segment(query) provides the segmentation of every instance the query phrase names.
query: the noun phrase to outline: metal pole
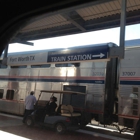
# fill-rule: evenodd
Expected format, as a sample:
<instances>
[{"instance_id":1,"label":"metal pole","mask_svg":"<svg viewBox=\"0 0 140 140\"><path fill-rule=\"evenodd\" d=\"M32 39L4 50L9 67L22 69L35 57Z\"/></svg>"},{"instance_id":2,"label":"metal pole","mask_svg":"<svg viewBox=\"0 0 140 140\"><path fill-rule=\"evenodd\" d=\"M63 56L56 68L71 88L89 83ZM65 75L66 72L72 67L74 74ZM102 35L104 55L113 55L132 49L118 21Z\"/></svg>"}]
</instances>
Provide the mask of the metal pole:
<instances>
[{"instance_id":1,"label":"metal pole","mask_svg":"<svg viewBox=\"0 0 140 140\"><path fill-rule=\"evenodd\" d=\"M121 51L122 57L120 58L124 58L124 53L125 39L125 31L126 17L126 10L127 0L122 0L121 9L121 15L120 28L120 45L121 49L122 53Z\"/></svg>"},{"instance_id":2,"label":"metal pole","mask_svg":"<svg viewBox=\"0 0 140 140\"><path fill-rule=\"evenodd\" d=\"M7 56L8 52L9 44L5 47L3 58L2 64L7 65Z\"/></svg>"},{"instance_id":3,"label":"metal pole","mask_svg":"<svg viewBox=\"0 0 140 140\"><path fill-rule=\"evenodd\" d=\"M3 58L7 58L8 51L9 45L9 44L5 47L4 56Z\"/></svg>"},{"instance_id":4,"label":"metal pole","mask_svg":"<svg viewBox=\"0 0 140 140\"><path fill-rule=\"evenodd\" d=\"M118 50L118 54L119 58L117 60L117 71L116 75L117 73L116 78L117 78L116 81L116 87L115 85L116 91L116 98L118 98L118 102L120 102L119 93L119 88L120 74L120 60L124 58L125 48L124 50L125 44L125 31L126 17L126 10L127 0L122 0L121 10L120 29L120 42ZM119 112L119 108L118 106L118 110Z\"/></svg>"}]
</instances>

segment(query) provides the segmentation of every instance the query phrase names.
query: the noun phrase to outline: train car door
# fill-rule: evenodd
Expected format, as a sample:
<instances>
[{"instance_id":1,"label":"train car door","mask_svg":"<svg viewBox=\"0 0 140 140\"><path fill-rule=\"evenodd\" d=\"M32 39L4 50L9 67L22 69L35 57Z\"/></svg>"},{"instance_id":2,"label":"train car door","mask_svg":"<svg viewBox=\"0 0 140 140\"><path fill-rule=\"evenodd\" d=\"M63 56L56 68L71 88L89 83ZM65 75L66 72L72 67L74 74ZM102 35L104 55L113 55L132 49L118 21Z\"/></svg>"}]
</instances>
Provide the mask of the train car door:
<instances>
[{"instance_id":1,"label":"train car door","mask_svg":"<svg viewBox=\"0 0 140 140\"><path fill-rule=\"evenodd\" d=\"M27 94L27 91L25 89L21 89L19 92L19 97L20 95L19 102L19 114L22 115L24 114L25 105L24 104L25 98Z\"/></svg>"}]
</instances>

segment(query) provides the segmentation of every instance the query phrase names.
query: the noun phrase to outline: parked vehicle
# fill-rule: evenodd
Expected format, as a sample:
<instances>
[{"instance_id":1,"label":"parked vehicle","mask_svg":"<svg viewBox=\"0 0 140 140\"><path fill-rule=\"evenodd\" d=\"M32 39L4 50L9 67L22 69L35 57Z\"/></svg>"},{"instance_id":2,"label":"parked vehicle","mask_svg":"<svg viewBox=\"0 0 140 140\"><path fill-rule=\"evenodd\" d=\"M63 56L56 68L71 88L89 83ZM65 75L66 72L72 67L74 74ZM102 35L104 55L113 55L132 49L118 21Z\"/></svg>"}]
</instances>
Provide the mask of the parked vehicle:
<instances>
[{"instance_id":1,"label":"parked vehicle","mask_svg":"<svg viewBox=\"0 0 140 140\"><path fill-rule=\"evenodd\" d=\"M53 128L59 133L63 133L67 130L75 130L79 129L82 123L82 115L84 111L83 109L81 112L75 112L73 106L69 104L63 104L63 98L62 98L64 94L67 94L71 96L71 99L74 94L80 95L84 95L84 93L69 91L60 91L54 90L50 91L46 90L41 90L39 96L36 106L36 110L33 113L27 117L26 121L26 125L28 126L32 126L36 124L37 124L48 127ZM56 94L60 96L59 104L53 113L54 114L49 115L45 113L45 106L46 102L44 102L50 100L47 98L46 100L43 95L44 94L48 94L51 96L49 97L56 95ZM40 99L44 98L43 99L43 100Z\"/></svg>"}]
</instances>

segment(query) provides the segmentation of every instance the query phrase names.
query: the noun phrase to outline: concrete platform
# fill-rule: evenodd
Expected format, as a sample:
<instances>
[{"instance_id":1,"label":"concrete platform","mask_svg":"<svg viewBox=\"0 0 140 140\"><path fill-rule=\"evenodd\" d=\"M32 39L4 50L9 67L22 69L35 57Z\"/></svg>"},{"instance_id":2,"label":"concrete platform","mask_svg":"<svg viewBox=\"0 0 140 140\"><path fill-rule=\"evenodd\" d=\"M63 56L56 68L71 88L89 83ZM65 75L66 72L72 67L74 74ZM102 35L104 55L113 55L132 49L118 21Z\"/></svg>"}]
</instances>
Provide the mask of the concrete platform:
<instances>
[{"instance_id":1,"label":"concrete platform","mask_svg":"<svg viewBox=\"0 0 140 140\"><path fill-rule=\"evenodd\" d=\"M62 135L58 134L53 130L48 129L50 128L46 128L39 126L35 126L31 128L27 127L26 125L22 123L22 117L15 116L11 115L8 115L0 113L0 139L3 140L86 140L84 139L93 140L128 140L128 139L117 137L119 136L113 136L102 133L94 132L95 131L80 130L73 132L66 132L66 133Z\"/></svg>"}]
</instances>

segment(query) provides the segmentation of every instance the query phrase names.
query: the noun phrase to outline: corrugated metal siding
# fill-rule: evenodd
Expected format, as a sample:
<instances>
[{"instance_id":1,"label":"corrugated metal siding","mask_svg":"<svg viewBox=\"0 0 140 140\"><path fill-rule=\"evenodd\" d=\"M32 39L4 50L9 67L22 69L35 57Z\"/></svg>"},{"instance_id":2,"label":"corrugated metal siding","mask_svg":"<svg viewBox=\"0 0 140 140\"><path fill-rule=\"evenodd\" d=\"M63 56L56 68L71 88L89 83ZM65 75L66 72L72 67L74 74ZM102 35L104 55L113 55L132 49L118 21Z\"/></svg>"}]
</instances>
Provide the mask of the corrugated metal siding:
<instances>
[{"instance_id":1,"label":"corrugated metal siding","mask_svg":"<svg viewBox=\"0 0 140 140\"><path fill-rule=\"evenodd\" d=\"M90 20L91 20L104 17L113 15L118 14L120 14L121 8L121 1L123 0L112 0L111 2L99 4L100 5L94 5L92 6L79 9L76 10L76 11L85 21ZM28 32L32 31L46 29L61 26L70 24L72 23L59 14L52 16L44 18L43 18L28 25L19 32ZM127 0L127 12L131 11L138 10L140 9L140 0Z\"/></svg>"},{"instance_id":2,"label":"corrugated metal siding","mask_svg":"<svg viewBox=\"0 0 140 140\"><path fill-rule=\"evenodd\" d=\"M140 9L140 0L134 0L134 1L136 5L137 9Z\"/></svg>"},{"instance_id":3,"label":"corrugated metal siding","mask_svg":"<svg viewBox=\"0 0 140 140\"><path fill-rule=\"evenodd\" d=\"M35 30L39 30L44 29L55 27L61 26L69 24L72 24L68 21L62 16L58 14L59 15L56 15L44 18L34 22L26 26L26 27L21 30L21 32L27 32Z\"/></svg>"},{"instance_id":4,"label":"corrugated metal siding","mask_svg":"<svg viewBox=\"0 0 140 140\"><path fill-rule=\"evenodd\" d=\"M88 7L80 9L77 10L77 12L85 21L94 19L103 17L108 16L115 14L119 14L121 10L121 1L123 0L115 0L117 1L113 1L106 3L105 3L98 5ZM140 0L128 0L127 3L127 11L132 11L140 9Z\"/></svg>"},{"instance_id":5,"label":"corrugated metal siding","mask_svg":"<svg viewBox=\"0 0 140 140\"><path fill-rule=\"evenodd\" d=\"M97 18L99 18L112 15L115 14L120 13L120 5L119 1L113 1L111 2L110 2L94 6L84 8L80 9L77 10L77 12L85 21L87 20L91 20Z\"/></svg>"},{"instance_id":6,"label":"corrugated metal siding","mask_svg":"<svg viewBox=\"0 0 140 140\"><path fill-rule=\"evenodd\" d=\"M138 10L140 9L140 0L128 0L127 5L127 11L131 11Z\"/></svg>"}]
</instances>

